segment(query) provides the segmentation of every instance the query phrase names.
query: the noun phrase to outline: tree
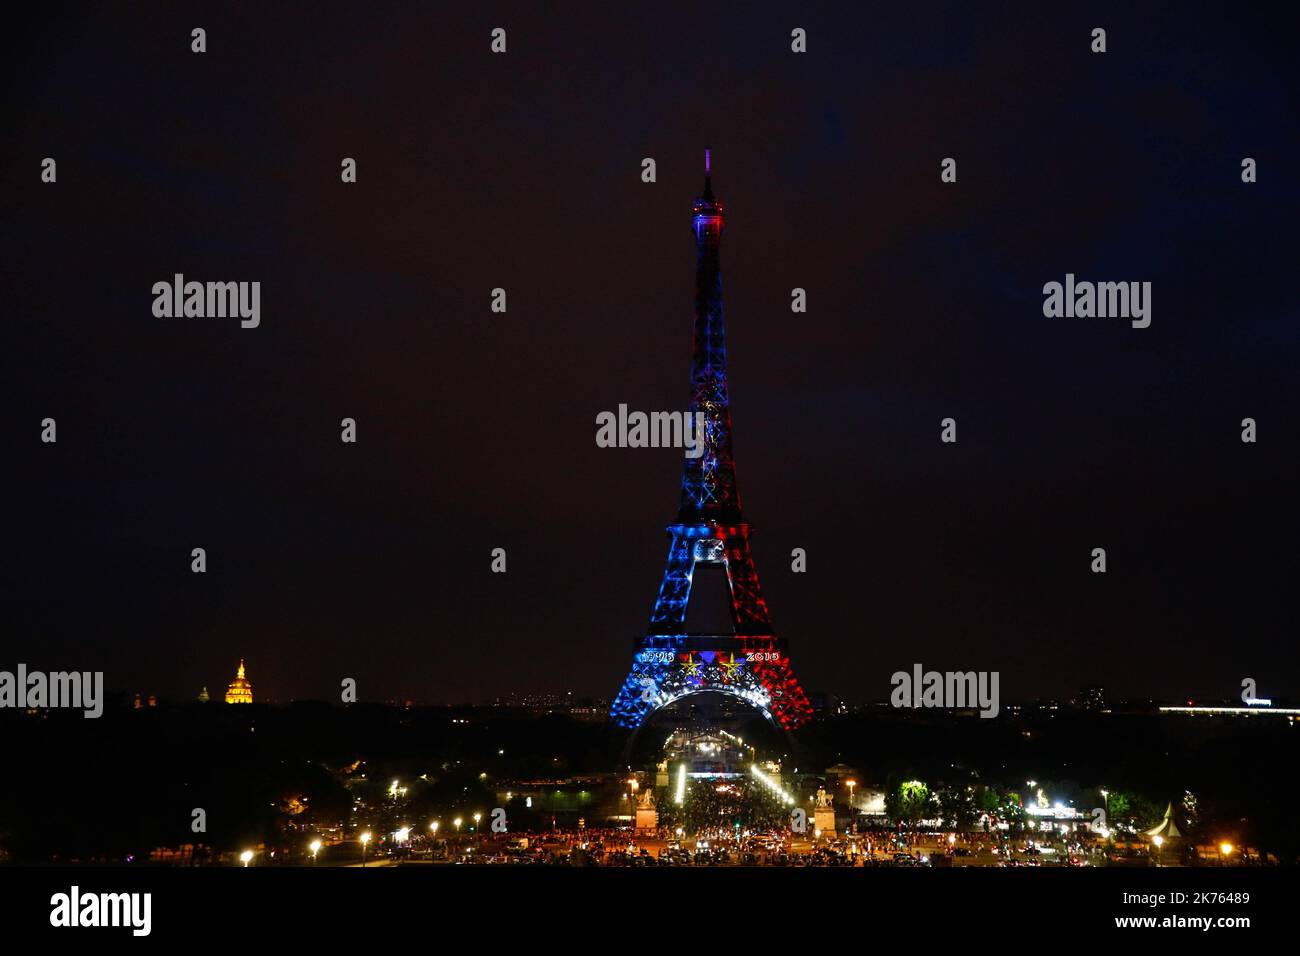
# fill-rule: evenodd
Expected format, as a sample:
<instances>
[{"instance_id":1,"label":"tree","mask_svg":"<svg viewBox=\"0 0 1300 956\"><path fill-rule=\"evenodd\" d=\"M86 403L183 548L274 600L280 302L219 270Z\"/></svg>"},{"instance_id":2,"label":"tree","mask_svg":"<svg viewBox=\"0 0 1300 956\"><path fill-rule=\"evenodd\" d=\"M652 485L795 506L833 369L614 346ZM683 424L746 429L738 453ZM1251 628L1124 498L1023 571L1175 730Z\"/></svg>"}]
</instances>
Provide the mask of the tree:
<instances>
[{"instance_id":1,"label":"tree","mask_svg":"<svg viewBox=\"0 0 1300 956\"><path fill-rule=\"evenodd\" d=\"M1121 791L1111 791L1106 798L1106 810L1108 820L1114 823L1123 822L1130 822L1128 819L1131 807L1131 803L1127 795Z\"/></svg>"},{"instance_id":2,"label":"tree","mask_svg":"<svg viewBox=\"0 0 1300 956\"><path fill-rule=\"evenodd\" d=\"M885 807L887 816L896 823L914 826L924 817L931 801L930 788L921 780L909 780L901 783L886 794Z\"/></svg>"},{"instance_id":3,"label":"tree","mask_svg":"<svg viewBox=\"0 0 1300 956\"><path fill-rule=\"evenodd\" d=\"M958 829L968 828L974 821L977 814L977 804L973 788L965 785L944 786L939 792L938 799L941 816L945 825Z\"/></svg>"}]
</instances>

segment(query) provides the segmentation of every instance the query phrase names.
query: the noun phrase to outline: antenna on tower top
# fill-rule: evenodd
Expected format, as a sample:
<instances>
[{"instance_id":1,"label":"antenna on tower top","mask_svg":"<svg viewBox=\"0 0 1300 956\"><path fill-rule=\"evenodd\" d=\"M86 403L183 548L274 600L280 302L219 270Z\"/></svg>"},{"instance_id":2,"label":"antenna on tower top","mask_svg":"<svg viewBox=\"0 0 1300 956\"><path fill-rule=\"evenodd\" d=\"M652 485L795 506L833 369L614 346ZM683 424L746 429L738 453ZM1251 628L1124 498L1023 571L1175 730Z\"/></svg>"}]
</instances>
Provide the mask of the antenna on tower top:
<instances>
[{"instance_id":1,"label":"antenna on tower top","mask_svg":"<svg viewBox=\"0 0 1300 956\"><path fill-rule=\"evenodd\" d=\"M705 167L706 177L710 176L711 172L711 151L709 147L706 147L705 152Z\"/></svg>"}]
</instances>

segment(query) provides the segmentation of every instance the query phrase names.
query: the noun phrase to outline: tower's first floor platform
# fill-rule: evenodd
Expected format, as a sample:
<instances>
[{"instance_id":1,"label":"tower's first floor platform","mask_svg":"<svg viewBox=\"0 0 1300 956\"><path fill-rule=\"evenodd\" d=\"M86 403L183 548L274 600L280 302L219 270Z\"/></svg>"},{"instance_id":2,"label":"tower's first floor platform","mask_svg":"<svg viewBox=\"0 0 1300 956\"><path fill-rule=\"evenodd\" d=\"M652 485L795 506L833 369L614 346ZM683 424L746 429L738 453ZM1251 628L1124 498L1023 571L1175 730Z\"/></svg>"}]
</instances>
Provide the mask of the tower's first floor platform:
<instances>
[{"instance_id":1,"label":"tower's first floor platform","mask_svg":"<svg viewBox=\"0 0 1300 956\"><path fill-rule=\"evenodd\" d=\"M637 639L632 669L611 709L611 718L621 726L635 730L651 713L696 693L719 693L739 698L761 712L769 721L785 730L795 730L813 716L811 706L791 670L784 641L772 635L718 635L650 634Z\"/></svg>"}]
</instances>

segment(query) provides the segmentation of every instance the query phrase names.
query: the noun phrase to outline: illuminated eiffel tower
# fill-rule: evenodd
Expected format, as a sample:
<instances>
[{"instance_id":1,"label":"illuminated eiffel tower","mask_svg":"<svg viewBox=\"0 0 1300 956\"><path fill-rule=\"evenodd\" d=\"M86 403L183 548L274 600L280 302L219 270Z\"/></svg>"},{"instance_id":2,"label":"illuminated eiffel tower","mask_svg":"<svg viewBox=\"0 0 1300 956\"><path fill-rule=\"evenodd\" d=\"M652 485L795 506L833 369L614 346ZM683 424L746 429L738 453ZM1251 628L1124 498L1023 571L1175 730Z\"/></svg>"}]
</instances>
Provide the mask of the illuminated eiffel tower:
<instances>
[{"instance_id":1,"label":"illuminated eiffel tower","mask_svg":"<svg viewBox=\"0 0 1300 956\"><path fill-rule=\"evenodd\" d=\"M732 450L719 247L724 223L723 204L714 197L711 186L710 156L706 149L704 191L694 204L693 226L697 255L691 410L704 418L704 452L686 460L678 518L667 530L671 540L666 569L647 633L635 640L636 653L630 673L611 709L611 719L621 727L637 729L651 713L684 697L705 692L728 694L747 702L785 730L795 730L812 716L811 705L791 671L785 641L774 634L749 548L750 527L742 516ZM695 568L702 564L723 567L729 587L732 634L699 634L687 632L686 616Z\"/></svg>"}]
</instances>

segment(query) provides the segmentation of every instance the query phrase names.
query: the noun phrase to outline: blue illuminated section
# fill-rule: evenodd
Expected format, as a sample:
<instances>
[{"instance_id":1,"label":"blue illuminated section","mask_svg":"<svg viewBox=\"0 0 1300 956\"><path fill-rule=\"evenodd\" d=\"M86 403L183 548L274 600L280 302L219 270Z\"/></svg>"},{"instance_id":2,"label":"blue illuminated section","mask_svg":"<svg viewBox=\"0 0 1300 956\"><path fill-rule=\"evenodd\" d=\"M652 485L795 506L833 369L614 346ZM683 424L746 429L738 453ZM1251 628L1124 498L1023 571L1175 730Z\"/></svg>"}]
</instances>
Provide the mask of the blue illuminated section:
<instances>
[{"instance_id":1,"label":"blue illuminated section","mask_svg":"<svg viewBox=\"0 0 1300 956\"><path fill-rule=\"evenodd\" d=\"M635 654L633 667L611 708L610 717L617 725L630 729L638 727L650 713L664 706L665 694L663 689L670 684L669 679L676 661L676 653L670 650L656 650L644 649Z\"/></svg>"},{"instance_id":2,"label":"blue illuminated section","mask_svg":"<svg viewBox=\"0 0 1300 956\"><path fill-rule=\"evenodd\" d=\"M734 460L731 449L731 429L727 377L727 361L720 264L720 244L724 221L723 204L713 195L708 172L712 162L706 150L706 179L703 193L695 200L692 219L697 251L697 264L691 383L692 393L690 410L704 417L704 451L699 457L687 461L684 470L678 520L707 519L732 522L741 521L740 502L736 485Z\"/></svg>"}]
</instances>

